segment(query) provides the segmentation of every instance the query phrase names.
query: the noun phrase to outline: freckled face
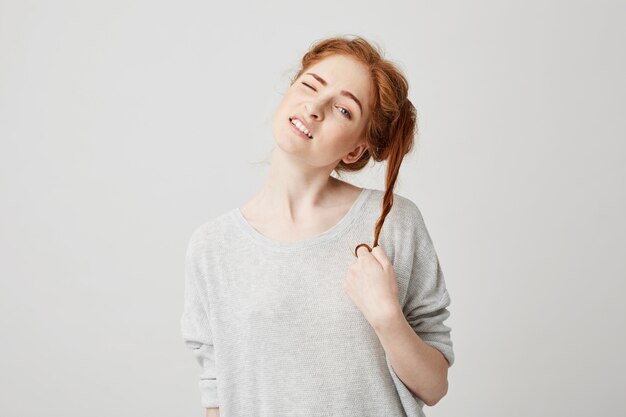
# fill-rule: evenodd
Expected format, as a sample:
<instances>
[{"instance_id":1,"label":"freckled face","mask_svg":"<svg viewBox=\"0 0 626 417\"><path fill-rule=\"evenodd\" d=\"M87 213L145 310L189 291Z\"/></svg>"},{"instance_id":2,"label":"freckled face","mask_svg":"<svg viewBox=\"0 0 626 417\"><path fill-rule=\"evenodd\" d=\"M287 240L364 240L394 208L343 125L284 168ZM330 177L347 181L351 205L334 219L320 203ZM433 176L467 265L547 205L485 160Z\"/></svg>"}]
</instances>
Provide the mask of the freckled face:
<instances>
[{"instance_id":1,"label":"freckled face","mask_svg":"<svg viewBox=\"0 0 626 417\"><path fill-rule=\"evenodd\" d=\"M341 159L348 158L347 162L354 162L365 148L360 148L355 155L348 155L360 144L364 144L364 132L369 116L369 107L371 99L371 80L366 66L352 58L340 55L332 55L308 68L287 90L273 117L272 130L277 144L283 151L300 159L311 165L321 167L330 166L334 167ZM295 117L302 120L314 138L309 139L292 124L290 119Z\"/></svg>"}]
</instances>

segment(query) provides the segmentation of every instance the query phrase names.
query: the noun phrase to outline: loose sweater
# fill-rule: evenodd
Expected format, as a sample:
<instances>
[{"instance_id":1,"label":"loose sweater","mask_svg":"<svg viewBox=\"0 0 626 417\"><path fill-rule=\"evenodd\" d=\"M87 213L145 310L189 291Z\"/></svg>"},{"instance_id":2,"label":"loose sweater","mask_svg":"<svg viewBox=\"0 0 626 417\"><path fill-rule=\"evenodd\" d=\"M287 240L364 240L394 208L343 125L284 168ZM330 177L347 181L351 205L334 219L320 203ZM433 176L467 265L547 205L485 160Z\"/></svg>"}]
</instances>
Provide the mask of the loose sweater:
<instances>
[{"instance_id":1,"label":"loose sweater","mask_svg":"<svg viewBox=\"0 0 626 417\"><path fill-rule=\"evenodd\" d=\"M185 255L184 306L180 322L183 341L193 354L201 368L198 382L201 404L205 408L219 407L221 417L391 417L424 417L423 402L397 376L374 330L343 289L349 266L356 261L354 250L359 243L372 244L375 224L381 212L383 191L364 187L358 198L340 221L323 233L302 240L288 241L271 239L253 228L237 206L199 225L191 234ZM413 201L394 192L394 203L381 230L378 242L393 265L398 287L398 300L407 321L421 340L440 351L451 367L454 361L451 328L443 323L450 315L448 308L451 301L437 255L420 211Z\"/></svg>"}]
</instances>

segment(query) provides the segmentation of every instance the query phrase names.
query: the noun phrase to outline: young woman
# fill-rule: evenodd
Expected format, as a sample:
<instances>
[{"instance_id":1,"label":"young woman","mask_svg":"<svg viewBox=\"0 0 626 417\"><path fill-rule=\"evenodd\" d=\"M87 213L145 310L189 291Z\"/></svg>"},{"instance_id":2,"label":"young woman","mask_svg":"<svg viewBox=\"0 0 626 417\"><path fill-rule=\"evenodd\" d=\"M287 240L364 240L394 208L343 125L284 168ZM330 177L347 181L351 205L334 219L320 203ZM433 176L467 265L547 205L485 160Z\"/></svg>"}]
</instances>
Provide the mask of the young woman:
<instances>
[{"instance_id":1,"label":"young woman","mask_svg":"<svg viewBox=\"0 0 626 417\"><path fill-rule=\"evenodd\" d=\"M412 149L416 130L416 110L408 98L408 83L400 71L363 37L334 37L318 41L302 58L301 66L275 113L272 128L276 143L267 182L252 200L200 225L191 236L186 254L184 311L181 320L182 337L203 368L199 381L202 403L209 416L291 416L423 416L423 404L434 405L447 393L447 369L455 362L450 328L443 323L449 315L450 298L432 241L416 203L393 192L402 159ZM357 187L330 175L363 169L371 159L388 162L385 191ZM368 243L374 230L373 244Z\"/></svg>"}]
</instances>

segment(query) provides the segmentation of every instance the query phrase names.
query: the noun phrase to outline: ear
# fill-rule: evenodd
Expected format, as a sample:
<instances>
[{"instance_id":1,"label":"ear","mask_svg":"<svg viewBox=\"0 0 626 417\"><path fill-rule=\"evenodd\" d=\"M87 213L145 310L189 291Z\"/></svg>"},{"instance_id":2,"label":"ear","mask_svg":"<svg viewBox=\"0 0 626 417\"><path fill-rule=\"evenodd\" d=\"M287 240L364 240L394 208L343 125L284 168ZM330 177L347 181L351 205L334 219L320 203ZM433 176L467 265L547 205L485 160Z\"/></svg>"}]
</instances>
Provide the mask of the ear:
<instances>
[{"instance_id":1,"label":"ear","mask_svg":"<svg viewBox=\"0 0 626 417\"><path fill-rule=\"evenodd\" d=\"M343 163L350 164L357 161L368 148L368 145L363 141L353 150L345 156L342 159Z\"/></svg>"}]
</instances>

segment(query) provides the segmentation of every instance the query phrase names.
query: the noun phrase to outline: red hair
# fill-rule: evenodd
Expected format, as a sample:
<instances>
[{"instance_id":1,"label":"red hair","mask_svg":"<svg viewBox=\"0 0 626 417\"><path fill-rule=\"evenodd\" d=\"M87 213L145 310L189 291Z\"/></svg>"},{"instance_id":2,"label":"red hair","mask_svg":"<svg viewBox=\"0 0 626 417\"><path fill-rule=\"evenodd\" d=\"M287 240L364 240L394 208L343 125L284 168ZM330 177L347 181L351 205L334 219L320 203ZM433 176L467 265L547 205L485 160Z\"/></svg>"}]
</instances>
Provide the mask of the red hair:
<instances>
[{"instance_id":1,"label":"red hair","mask_svg":"<svg viewBox=\"0 0 626 417\"><path fill-rule=\"evenodd\" d=\"M350 164L340 161L334 170L340 176L341 172L354 172L363 169L372 158L375 162L387 161L387 168L384 195L382 205L382 212L375 227L373 247L378 246L378 239L385 219L393 204L393 192L403 157L413 149L414 139L417 133L417 117L415 108L408 98L408 82L402 71L394 63L385 59L379 47L372 44L361 36L337 36L316 41L302 57L300 69L292 79L291 84L305 71L314 64L333 54L341 54L352 58L364 64L368 69L373 84L372 99L370 103L370 118L365 129L365 139L368 147L358 160Z\"/></svg>"}]
</instances>

